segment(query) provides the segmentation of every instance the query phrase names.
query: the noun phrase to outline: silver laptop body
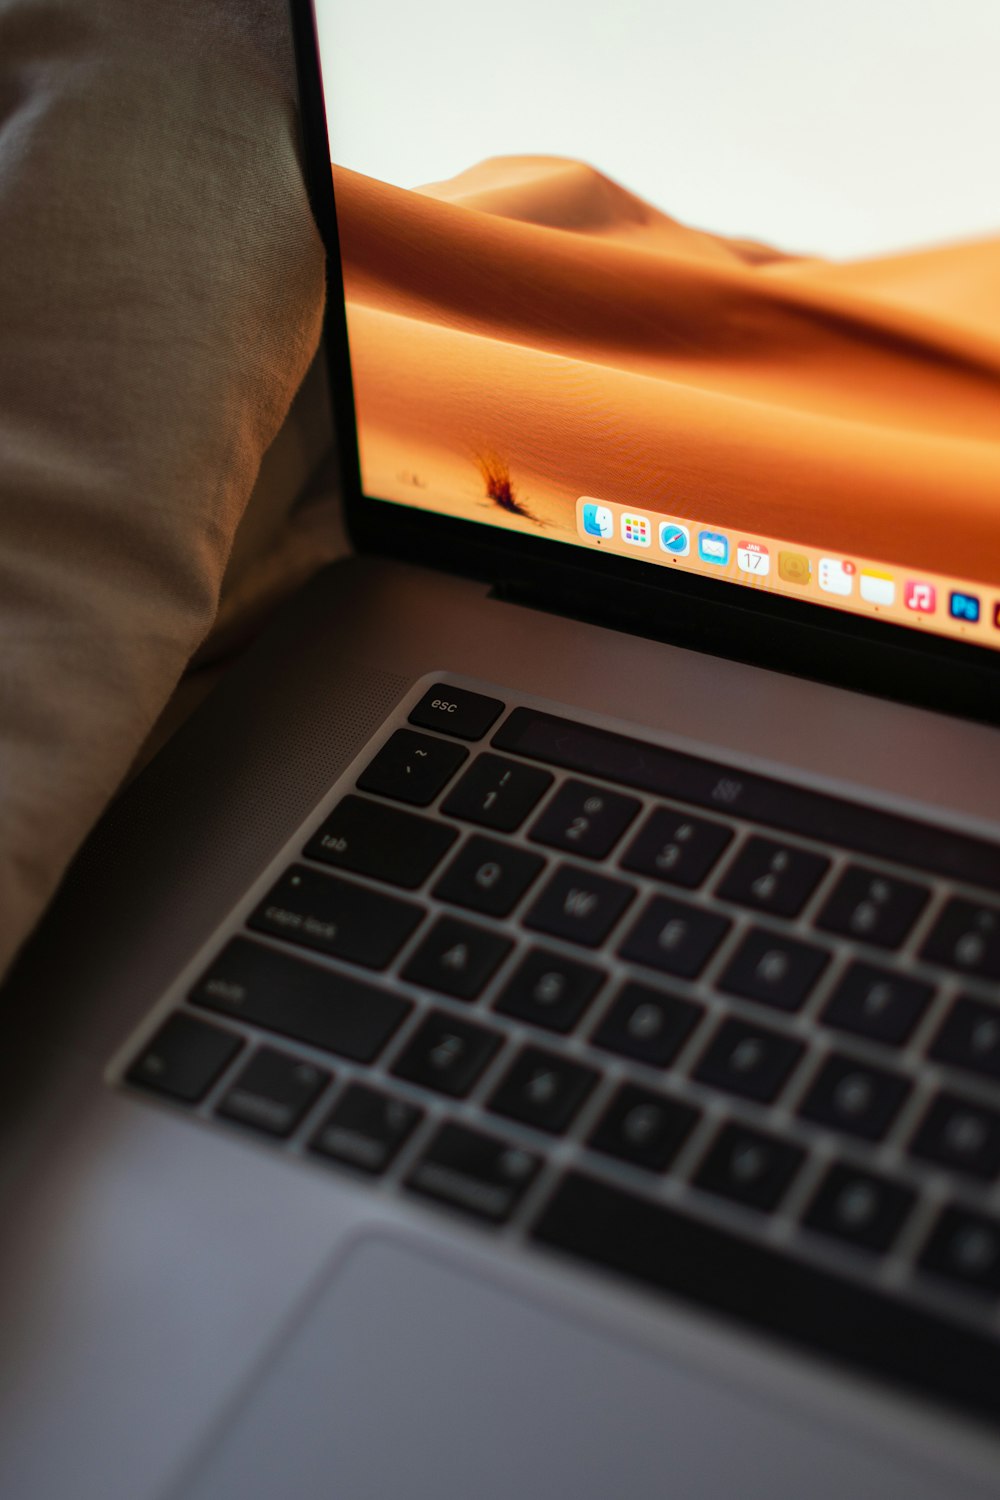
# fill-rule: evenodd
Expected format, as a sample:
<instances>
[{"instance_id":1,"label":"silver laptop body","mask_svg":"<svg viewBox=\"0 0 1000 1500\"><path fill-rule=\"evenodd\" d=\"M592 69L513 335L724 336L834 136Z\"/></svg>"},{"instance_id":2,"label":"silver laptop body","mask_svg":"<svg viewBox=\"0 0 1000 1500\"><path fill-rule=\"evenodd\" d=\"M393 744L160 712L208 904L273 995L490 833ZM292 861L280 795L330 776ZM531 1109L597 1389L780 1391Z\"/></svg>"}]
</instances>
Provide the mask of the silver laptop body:
<instances>
[{"instance_id":1,"label":"silver laptop body","mask_svg":"<svg viewBox=\"0 0 1000 1500\"><path fill-rule=\"evenodd\" d=\"M485 485L464 514L409 478L414 506L360 484L343 301L333 300L330 337L355 554L312 580L106 815L5 988L0 1494L21 1500L72 1494L77 1500L631 1496L950 1500L1000 1494L1000 1160L993 1162L1000 1036L992 913L1000 919L1000 679L988 619L1000 582L996 536L983 536L982 621L950 614L937 634L879 618L886 576L902 590L911 559L874 557L869 612L713 578L711 554L630 556L625 527L705 515L634 494L580 494L561 537L509 507L496 469L465 456ZM295 6L316 213L336 250L314 16ZM448 223L510 209L459 205L442 195ZM746 524L705 526L747 550ZM320 10L321 48L339 19ZM366 464L380 428L361 426ZM801 540L817 571L825 543Z\"/></svg>"}]
</instances>

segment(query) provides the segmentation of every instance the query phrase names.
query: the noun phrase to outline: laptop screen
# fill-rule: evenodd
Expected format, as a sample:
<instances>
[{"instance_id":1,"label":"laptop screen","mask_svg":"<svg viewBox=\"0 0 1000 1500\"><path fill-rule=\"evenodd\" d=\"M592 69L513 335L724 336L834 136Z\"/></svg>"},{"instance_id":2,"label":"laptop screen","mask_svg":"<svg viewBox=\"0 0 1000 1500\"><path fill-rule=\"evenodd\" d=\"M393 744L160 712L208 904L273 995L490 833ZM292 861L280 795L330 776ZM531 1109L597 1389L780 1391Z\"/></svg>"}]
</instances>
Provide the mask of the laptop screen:
<instances>
[{"instance_id":1,"label":"laptop screen","mask_svg":"<svg viewBox=\"0 0 1000 1500\"><path fill-rule=\"evenodd\" d=\"M988 0L843 0L835 7L795 0L620 0L509 0L500 8L440 0L404 7L378 0L316 0L364 493L390 507L412 507L680 570L1000 649L1000 197L995 160L1000 134L1000 4Z\"/></svg>"}]
</instances>

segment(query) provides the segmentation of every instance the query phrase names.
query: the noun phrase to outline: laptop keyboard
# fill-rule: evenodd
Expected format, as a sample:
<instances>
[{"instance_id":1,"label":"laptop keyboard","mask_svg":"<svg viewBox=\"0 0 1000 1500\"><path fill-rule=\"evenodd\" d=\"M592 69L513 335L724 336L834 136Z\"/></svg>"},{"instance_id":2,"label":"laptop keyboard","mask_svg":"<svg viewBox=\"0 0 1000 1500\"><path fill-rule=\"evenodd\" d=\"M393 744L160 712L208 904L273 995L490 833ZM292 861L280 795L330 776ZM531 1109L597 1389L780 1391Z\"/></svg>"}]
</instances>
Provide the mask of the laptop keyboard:
<instances>
[{"instance_id":1,"label":"laptop keyboard","mask_svg":"<svg viewBox=\"0 0 1000 1500\"><path fill-rule=\"evenodd\" d=\"M995 1418L1000 1376L1000 848L982 840L711 762L540 709L439 682L399 716L268 884L229 922L215 953L131 1048L123 1081L282 1144L284 1149L444 1205L475 1220L807 1344Z\"/></svg>"}]
</instances>

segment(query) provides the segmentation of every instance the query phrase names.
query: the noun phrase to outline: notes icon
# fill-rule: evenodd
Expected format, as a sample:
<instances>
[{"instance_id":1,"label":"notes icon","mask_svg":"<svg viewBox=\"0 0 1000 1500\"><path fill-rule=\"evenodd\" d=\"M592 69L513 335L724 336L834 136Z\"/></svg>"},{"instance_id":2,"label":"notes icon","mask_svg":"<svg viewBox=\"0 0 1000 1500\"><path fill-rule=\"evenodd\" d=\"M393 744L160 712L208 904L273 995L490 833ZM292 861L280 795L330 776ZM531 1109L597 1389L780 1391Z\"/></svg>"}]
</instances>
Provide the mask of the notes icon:
<instances>
[{"instance_id":1,"label":"notes icon","mask_svg":"<svg viewBox=\"0 0 1000 1500\"><path fill-rule=\"evenodd\" d=\"M891 575L872 569L861 569L859 584L861 598L867 602L879 606L890 606L895 602L896 587Z\"/></svg>"}]
</instances>

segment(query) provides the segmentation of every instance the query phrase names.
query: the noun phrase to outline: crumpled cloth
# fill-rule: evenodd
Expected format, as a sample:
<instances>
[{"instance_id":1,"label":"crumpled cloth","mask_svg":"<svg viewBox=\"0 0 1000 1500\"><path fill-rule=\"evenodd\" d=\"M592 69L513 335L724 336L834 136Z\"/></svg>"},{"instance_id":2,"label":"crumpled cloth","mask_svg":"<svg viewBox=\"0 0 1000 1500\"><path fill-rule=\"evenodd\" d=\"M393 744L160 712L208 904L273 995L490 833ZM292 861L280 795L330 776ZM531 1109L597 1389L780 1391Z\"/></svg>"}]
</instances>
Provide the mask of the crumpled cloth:
<instances>
[{"instance_id":1,"label":"crumpled cloth","mask_svg":"<svg viewBox=\"0 0 1000 1500\"><path fill-rule=\"evenodd\" d=\"M189 661L213 626L233 541L261 463L318 348L323 306L323 250L306 198L299 155L293 71L285 0L0 0L0 975L33 926L82 840L117 789ZM229 576L236 595L259 560L249 559L242 578Z\"/></svg>"}]
</instances>

